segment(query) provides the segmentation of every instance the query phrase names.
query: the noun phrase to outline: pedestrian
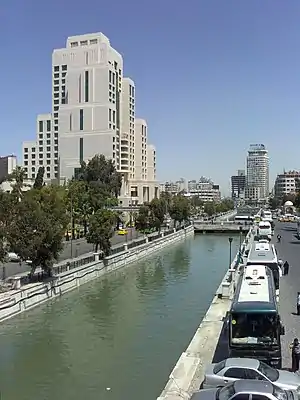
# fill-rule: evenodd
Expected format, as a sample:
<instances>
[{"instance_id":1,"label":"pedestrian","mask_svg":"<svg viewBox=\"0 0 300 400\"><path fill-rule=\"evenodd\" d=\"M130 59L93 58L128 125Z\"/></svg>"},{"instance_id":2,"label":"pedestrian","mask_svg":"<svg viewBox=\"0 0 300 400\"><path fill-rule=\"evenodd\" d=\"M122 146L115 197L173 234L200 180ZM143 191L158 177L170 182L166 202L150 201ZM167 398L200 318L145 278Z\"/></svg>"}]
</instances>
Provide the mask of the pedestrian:
<instances>
[{"instance_id":1,"label":"pedestrian","mask_svg":"<svg viewBox=\"0 0 300 400\"><path fill-rule=\"evenodd\" d=\"M300 315L300 292L298 292L297 295L297 315Z\"/></svg>"},{"instance_id":2,"label":"pedestrian","mask_svg":"<svg viewBox=\"0 0 300 400\"><path fill-rule=\"evenodd\" d=\"M281 236L279 233L277 236L277 241L279 244L281 240Z\"/></svg>"},{"instance_id":3,"label":"pedestrian","mask_svg":"<svg viewBox=\"0 0 300 400\"><path fill-rule=\"evenodd\" d=\"M292 350L292 372L295 372L299 370L300 351L300 346L299 341L296 337L293 342L290 346Z\"/></svg>"},{"instance_id":4,"label":"pedestrian","mask_svg":"<svg viewBox=\"0 0 300 400\"><path fill-rule=\"evenodd\" d=\"M289 271L289 263L286 261L285 260L283 267L283 275L288 275Z\"/></svg>"}]
</instances>

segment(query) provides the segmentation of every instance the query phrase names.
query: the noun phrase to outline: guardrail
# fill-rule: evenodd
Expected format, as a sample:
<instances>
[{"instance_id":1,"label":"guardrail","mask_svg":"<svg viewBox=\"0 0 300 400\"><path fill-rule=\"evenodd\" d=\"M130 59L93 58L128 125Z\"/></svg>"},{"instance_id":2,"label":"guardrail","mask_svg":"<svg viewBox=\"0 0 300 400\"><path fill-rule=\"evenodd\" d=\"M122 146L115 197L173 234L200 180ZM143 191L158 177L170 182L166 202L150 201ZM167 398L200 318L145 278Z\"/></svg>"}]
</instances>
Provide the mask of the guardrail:
<instances>
[{"instance_id":1,"label":"guardrail","mask_svg":"<svg viewBox=\"0 0 300 400\"><path fill-rule=\"evenodd\" d=\"M110 254L109 256L115 255L144 244L151 242L160 238L165 237L175 232L182 230L187 227L191 225L191 223L185 223L187 224L178 227L167 230L152 233L124 243L118 244L111 248ZM100 259L106 258L99 256L99 253L92 253L92 252L85 255L76 258L65 260L53 266L52 271L52 275L54 276L88 264L94 261L96 256ZM28 273L19 274L14 277L7 278L13 281L17 276L20 282L21 286L30 283L41 282L46 280L49 276L45 272L40 269L38 269L33 277L29 277Z\"/></svg>"},{"instance_id":2,"label":"guardrail","mask_svg":"<svg viewBox=\"0 0 300 400\"><path fill-rule=\"evenodd\" d=\"M233 225L242 226L240 225L248 226L252 225L252 223L247 221L242 221L244 222L238 221L209 221L197 220L193 220L194 225L195 224L204 225L210 225L208 226L215 225L220 225L227 226L225 225L235 226Z\"/></svg>"},{"instance_id":3,"label":"guardrail","mask_svg":"<svg viewBox=\"0 0 300 400\"><path fill-rule=\"evenodd\" d=\"M234 291L234 287L236 279L236 274L238 270L239 265L243 263L243 258L247 249L248 249L252 242L254 238L254 228L250 228L248 233L243 243L242 244L241 248L237 253L217 290L216 295L220 298L232 298Z\"/></svg>"}]
</instances>

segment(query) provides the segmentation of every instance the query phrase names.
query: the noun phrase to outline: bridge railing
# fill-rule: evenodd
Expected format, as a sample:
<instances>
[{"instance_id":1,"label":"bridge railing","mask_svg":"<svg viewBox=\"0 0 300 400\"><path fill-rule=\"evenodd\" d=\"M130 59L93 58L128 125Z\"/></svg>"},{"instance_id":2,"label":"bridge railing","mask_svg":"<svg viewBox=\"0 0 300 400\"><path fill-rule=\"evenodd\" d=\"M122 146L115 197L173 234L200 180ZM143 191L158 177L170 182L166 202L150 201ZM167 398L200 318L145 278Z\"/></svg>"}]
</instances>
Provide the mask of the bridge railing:
<instances>
[{"instance_id":1,"label":"bridge railing","mask_svg":"<svg viewBox=\"0 0 300 400\"><path fill-rule=\"evenodd\" d=\"M243 264L243 259L246 251L252 242L254 238L254 229L251 227L245 239L235 257L232 262L221 283L216 293L218 297L223 298L232 298L235 288L236 278L238 271L239 265Z\"/></svg>"}]
</instances>

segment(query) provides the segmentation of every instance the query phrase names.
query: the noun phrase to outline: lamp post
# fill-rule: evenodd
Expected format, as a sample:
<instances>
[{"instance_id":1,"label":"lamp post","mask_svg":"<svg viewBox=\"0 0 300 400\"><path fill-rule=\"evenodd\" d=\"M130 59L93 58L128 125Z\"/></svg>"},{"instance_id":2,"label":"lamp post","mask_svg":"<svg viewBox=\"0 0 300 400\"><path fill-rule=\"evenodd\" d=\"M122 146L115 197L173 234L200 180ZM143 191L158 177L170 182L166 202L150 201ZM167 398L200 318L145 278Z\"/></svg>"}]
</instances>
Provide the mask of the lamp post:
<instances>
[{"instance_id":1,"label":"lamp post","mask_svg":"<svg viewBox=\"0 0 300 400\"><path fill-rule=\"evenodd\" d=\"M232 246L233 238L231 237L229 237L228 241L229 239L229 267L230 269L232 254Z\"/></svg>"},{"instance_id":2,"label":"lamp post","mask_svg":"<svg viewBox=\"0 0 300 400\"><path fill-rule=\"evenodd\" d=\"M241 253L242 239L242 232L243 228L241 225L239 228L240 233L240 237L239 250Z\"/></svg>"}]
</instances>

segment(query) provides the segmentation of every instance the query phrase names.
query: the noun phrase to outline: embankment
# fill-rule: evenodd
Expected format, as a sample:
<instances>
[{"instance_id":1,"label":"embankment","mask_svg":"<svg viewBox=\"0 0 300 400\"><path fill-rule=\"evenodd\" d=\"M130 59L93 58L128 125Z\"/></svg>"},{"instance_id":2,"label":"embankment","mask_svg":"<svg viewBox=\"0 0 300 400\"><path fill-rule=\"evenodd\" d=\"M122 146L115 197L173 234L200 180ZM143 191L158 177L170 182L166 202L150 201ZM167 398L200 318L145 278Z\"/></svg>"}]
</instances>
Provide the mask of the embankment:
<instances>
[{"instance_id":1,"label":"embankment","mask_svg":"<svg viewBox=\"0 0 300 400\"><path fill-rule=\"evenodd\" d=\"M201 322L188 347L181 355L169 377L168 381L158 400L172 400L189 399L194 391L199 389L204 377L205 368L208 363L212 362L223 326L225 317L231 306L231 301L234 289L235 273L238 266L244 258L237 253L229 269L226 273L219 287L205 316ZM252 227L246 237L241 249L242 255L248 248L253 238Z\"/></svg>"},{"instance_id":2,"label":"embankment","mask_svg":"<svg viewBox=\"0 0 300 400\"><path fill-rule=\"evenodd\" d=\"M173 244L184 239L189 236L194 235L194 230L193 226L190 226L166 232L158 233L123 244L118 248L114 250L114 254L101 260L98 253L87 255L68 262L61 263L54 267L55 276L47 282L26 284L22 285L22 282L26 282L27 276L16 276L12 278L14 285L14 289L0 295L0 322L5 320L64 294L82 285L103 275L145 258L169 245Z\"/></svg>"}]
</instances>

